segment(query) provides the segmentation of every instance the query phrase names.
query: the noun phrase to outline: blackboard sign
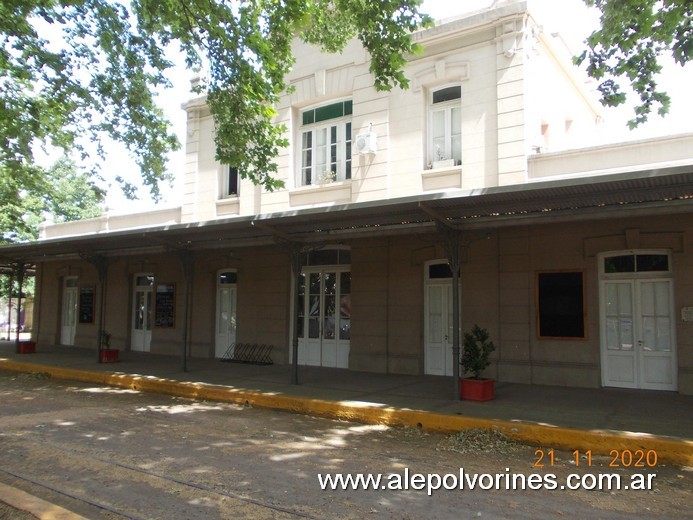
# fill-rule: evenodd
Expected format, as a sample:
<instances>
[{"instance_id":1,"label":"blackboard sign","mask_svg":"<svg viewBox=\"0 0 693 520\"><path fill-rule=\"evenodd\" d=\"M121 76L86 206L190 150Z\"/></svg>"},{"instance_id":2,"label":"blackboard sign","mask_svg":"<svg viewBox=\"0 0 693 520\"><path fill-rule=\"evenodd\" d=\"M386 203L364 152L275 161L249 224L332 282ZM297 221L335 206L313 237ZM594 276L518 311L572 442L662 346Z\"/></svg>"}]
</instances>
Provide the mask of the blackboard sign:
<instances>
[{"instance_id":1,"label":"blackboard sign","mask_svg":"<svg viewBox=\"0 0 693 520\"><path fill-rule=\"evenodd\" d=\"M583 272L550 272L538 273L537 287L538 321L539 337L546 338L585 338L585 321L583 279Z\"/></svg>"},{"instance_id":2,"label":"blackboard sign","mask_svg":"<svg viewBox=\"0 0 693 520\"><path fill-rule=\"evenodd\" d=\"M157 284L156 288L155 307L155 327L173 328L175 325L175 289L174 284Z\"/></svg>"},{"instance_id":3,"label":"blackboard sign","mask_svg":"<svg viewBox=\"0 0 693 520\"><path fill-rule=\"evenodd\" d=\"M79 291L79 323L94 323L94 287L82 287Z\"/></svg>"}]
</instances>

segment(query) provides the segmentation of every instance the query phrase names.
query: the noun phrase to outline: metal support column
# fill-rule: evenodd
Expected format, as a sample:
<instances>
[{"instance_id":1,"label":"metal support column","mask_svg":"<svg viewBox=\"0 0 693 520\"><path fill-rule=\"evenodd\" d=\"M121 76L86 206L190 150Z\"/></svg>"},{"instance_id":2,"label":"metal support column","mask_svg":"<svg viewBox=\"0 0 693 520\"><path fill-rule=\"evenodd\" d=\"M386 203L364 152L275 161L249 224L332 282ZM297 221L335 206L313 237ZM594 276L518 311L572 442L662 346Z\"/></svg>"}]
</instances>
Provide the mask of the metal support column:
<instances>
[{"instance_id":1,"label":"metal support column","mask_svg":"<svg viewBox=\"0 0 693 520\"><path fill-rule=\"evenodd\" d=\"M96 269L98 277L98 289L99 293L98 302L98 307L96 315L97 323L97 337L96 346L97 362L102 363L101 351L103 350L103 343L106 335L105 328L105 294L107 273L109 261L106 257L99 255L82 255L82 257L92 265Z\"/></svg>"},{"instance_id":2,"label":"metal support column","mask_svg":"<svg viewBox=\"0 0 693 520\"><path fill-rule=\"evenodd\" d=\"M445 238L445 247L449 265L452 273L452 287L453 339L452 352L453 350L453 400L460 400L460 333L460 308L459 279L462 260L462 231L438 223L439 232L441 232Z\"/></svg>"},{"instance_id":3,"label":"metal support column","mask_svg":"<svg viewBox=\"0 0 693 520\"><path fill-rule=\"evenodd\" d=\"M293 322L292 347L292 368L291 385L298 385L298 344L299 344L297 323L299 310L299 280L302 269L303 248L297 243L292 243L290 250L291 265L294 284L293 291L293 309L292 318Z\"/></svg>"},{"instance_id":4,"label":"metal support column","mask_svg":"<svg viewBox=\"0 0 693 520\"><path fill-rule=\"evenodd\" d=\"M24 278L25 272L25 265L23 261L19 260L16 264L15 271L18 284L18 296L16 310L16 327L15 344L16 352L19 353L20 331L21 309L21 304L23 285Z\"/></svg>"},{"instance_id":5,"label":"metal support column","mask_svg":"<svg viewBox=\"0 0 693 520\"><path fill-rule=\"evenodd\" d=\"M191 291L194 256L193 252L188 250L182 250L177 254L182 266L184 278L184 319L182 345L182 371L187 373L188 369L187 363L189 351L190 331L190 318L191 296Z\"/></svg>"}]
</instances>

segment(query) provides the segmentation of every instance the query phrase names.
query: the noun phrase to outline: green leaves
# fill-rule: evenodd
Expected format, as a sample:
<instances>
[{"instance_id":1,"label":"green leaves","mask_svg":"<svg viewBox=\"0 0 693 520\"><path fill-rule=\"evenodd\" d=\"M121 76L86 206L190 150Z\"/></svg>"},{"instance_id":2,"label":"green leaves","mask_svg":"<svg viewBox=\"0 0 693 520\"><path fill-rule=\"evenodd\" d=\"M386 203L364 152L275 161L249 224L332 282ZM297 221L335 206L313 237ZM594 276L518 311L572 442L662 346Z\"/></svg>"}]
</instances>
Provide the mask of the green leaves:
<instances>
[{"instance_id":1,"label":"green leaves","mask_svg":"<svg viewBox=\"0 0 693 520\"><path fill-rule=\"evenodd\" d=\"M479 379L482 373L490 364L490 355L495 349L495 344L489 340L490 335L486 329L482 329L479 325L475 324L471 330L464 333L461 363L464 373L471 373L475 379Z\"/></svg>"},{"instance_id":2,"label":"green leaves","mask_svg":"<svg viewBox=\"0 0 693 520\"><path fill-rule=\"evenodd\" d=\"M421 1L402 2L389 0L374 2L362 0L342 0L337 2L325 1L318 2L322 13L320 31L308 31L305 36L308 42L321 44L326 50L332 50L339 44L341 49L347 41L356 35L371 55L370 69L374 76L374 84L377 90L389 90L394 87L408 88L408 81L403 72L407 56L421 51L411 42L411 33L419 28L431 26L433 22L431 18L419 11ZM329 29L336 25L342 28L335 31Z\"/></svg>"},{"instance_id":3,"label":"green leaves","mask_svg":"<svg viewBox=\"0 0 693 520\"><path fill-rule=\"evenodd\" d=\"M99 150L106 138L124 142L141 168L145 184L150 186L153 197L158 197L158 182L167 179L166 155L180 146L170 131L162 111L154 104L153 90L167 82L163 72L171 65L163 56L161 40L140 30L136 20L123 4L106 0L60 1L52 0L24 1L12 0L0 6L0 31L5 44L0 54L0 69L3 79L0 85L0 162L17 176L32 166L34 147L47 144L86 155L90 140Z\"/></svg>"},{"instance_id":4,"label":"green leaves","mask_svg":"<svg viewBox=\"0 0 693 520\"><path fill-rule=\"evenodd\" d=\"M377 88L388 89L394 86L406 87L408 83L402 71L406 54L419 51L411 42L410 33L431 20L418 12L419 1L401 2L367 2L363 0L323 0L297 1L256 0L237 4L235 8L224 3L187 3L184 12L184 24L177 21L178 11L166 11L159 18L159 30L170 31L167 37L179 41L194 62L195 56L205 56L204 62L209 69L207 101L216 124L216 159L222 163L234 165L243 176L271 191L284 185L276 177L277 167L274 159L282 147L288 146L283 126L275 124L275 106L287 88L285 78L294 63L292 43L294 35L321 47L328 52L340 52L353 37L358 36L373 58L371 66ZM140 9L146 9L145 0L140 0Z\"/></svg>"},{"instance_id":5,"label":"green leaves","mask_svg":"<svg viewBox=\"0 0 693 520\"><path fill-rule=\"evenodd\" d=\"M601 28L590 35L586 41L588 49L574 59L576 65L587 61L587 73L602 83L598 86L604 106L615 106L624 103L628 97L616 79L624 78L640 100L635 109L635 116L628 124L632 128L646 121L653 110L662 116L669 111L670 99L667 94L658 90L656 78L661 70L660 57L670 53L682 67L689 61L693 47L693 4L686 0L669 0L662 2L655 0L584 0L587 5L597 7L601 12Z\"/></svg>"},{"instance_id":6,"label":"green leaves","mask_svg":"<svg viewBox=\"0 0 693 520\"><path fill-rule=\"evenodd\" d=\"M31 167L20 171L26 175L17 176L17 172L0 165L0 243L34 239L38 237L39 225L46 215L56 223L100 216L103 212L102 205L105 195L93 182L86 173L79 171L73 161L63 157L52 166L45 170L35 167Z\"/></svg>"},{"instance_id":7,"label":"green leaves","mask_svg":"<svg viewBox=\"0 0 693 520\"><path fill-rule=\"evenodd\" d=\"M333 0L250 0L239 2L201 0L4 0L0 5L0 36L4 41L0 55L0 165L17 178L25 178L32 167L34 147L47 144L84 154L93 154L89 141L100 152L109 138L124 143L141 170L144 184L150 187L153 198L159 198L158 184L170 178L166 165L166 154L180 147L155 99L156 89L169 85L165 73L171 66L164 53L168 44L176 44L185 55L188 67L205 67L209 70L208 101L217 126L217 160L238 167L242 174L269 190L277 188L275 156L287 144L280 127L273 124L274 106L286 89L285 78L294 63L291 42L296 35L331 52L340 52L354 36L360 39L373 58L371 65L376 89L405 88L409 84L402 71L407 54L421 51L411 43L411 32L432 22L419 12L420 0L399 1Z\"/></svg>"}]
</instances>

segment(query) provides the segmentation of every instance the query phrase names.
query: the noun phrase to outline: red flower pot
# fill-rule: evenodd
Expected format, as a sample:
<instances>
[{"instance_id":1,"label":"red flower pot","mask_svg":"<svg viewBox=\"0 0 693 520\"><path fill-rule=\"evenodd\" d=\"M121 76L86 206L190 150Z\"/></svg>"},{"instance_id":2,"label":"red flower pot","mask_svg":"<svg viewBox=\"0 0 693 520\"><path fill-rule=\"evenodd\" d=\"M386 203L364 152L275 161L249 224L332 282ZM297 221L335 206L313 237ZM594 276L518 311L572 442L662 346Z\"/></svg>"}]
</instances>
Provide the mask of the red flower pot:
<instances>
[{"instance_id":1,"label":"red flower pot","mask_svg":"<svg viewBox=\"0 0 693 520\"><path fill-rule=\"evenodd\" d=\"M119 349L113 349L107 348L109 349L104 349L100 350L100 362L103 363L118 362Z\"/></svg>"},{"instance_id":2,"label":"red flower pot","mask_svg":"<svg viewBox=\"0 0 693 520\"><path fill-rule=\"evenodd\" d=\"M35 353L36 351L36 343L32 341L20 341L19 344L19 348L18 352L22 354L29 353Z\"/></svg>"},{"instance_id":3,"label":"red flower pot","mask_svg":"<svg viewBox=\"0 0 693 520\"><path fill-rule=\"evenodd\" d=\"M488 401L494 399L494 391L495 379L482 379L462 378L460 387L461 389L461 399L465 400L480 401Z\"/></svg>"}]
</instances>

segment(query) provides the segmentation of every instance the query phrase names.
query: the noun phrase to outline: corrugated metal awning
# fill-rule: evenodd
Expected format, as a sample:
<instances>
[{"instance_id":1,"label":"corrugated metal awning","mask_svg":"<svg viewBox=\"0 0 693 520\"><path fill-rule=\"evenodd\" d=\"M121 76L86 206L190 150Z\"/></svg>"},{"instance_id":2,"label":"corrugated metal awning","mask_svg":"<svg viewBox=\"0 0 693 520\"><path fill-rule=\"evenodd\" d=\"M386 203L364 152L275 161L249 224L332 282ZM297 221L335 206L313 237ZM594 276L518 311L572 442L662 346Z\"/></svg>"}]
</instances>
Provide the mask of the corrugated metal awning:
<instances>
[{"instance_id":1,"label":"corrugated metal awning","mask_svg":"<svg viewBox=\"0 0 693 520\"><path fill-rule=\"evenodd\" d=\"M634 214L693 213L693 165L654 170L480 189L447 191L391 200L337 205L246 217L233 217L204 222L158 226L145 229L114 231L46 240L0 247L0 264L8 265L19 259L32 263L46 260L83 255L119 256L179 249L199 250L272 244L278 239L306 242L334 241L367 236L379 236L412 232L435 231L436 221L458 229L493 228L527 223L528 219L539 222L620 217Z\"/></svg>"}]
</instances>

